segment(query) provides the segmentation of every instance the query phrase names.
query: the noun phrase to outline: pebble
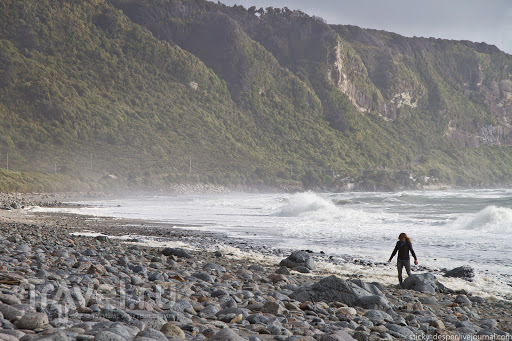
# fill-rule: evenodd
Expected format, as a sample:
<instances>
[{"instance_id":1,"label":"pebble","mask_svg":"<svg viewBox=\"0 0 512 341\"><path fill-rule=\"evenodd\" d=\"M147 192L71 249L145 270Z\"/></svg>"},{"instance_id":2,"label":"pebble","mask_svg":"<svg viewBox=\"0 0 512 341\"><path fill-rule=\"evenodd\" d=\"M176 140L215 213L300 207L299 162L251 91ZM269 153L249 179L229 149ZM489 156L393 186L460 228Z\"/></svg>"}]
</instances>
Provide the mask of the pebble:
<instances>
[{"instance_id":1,"label":"pebble","mask_svg":"<svg viewBox=\"0 0 512 341\"><path fill-rule=\"evenodd\" d=\"M0 293L0 301L1 301L6 304L9 305L21 304L22 303L20 299L17 297L13 295Z\"/></svg>"},{"instance_id":2,"label":"pebble","mask_svg":"<svg viewBox=\"0 0 512 341\"><path fill-rule=\"evenodd\" d=\"M119 335L109 331L101 331L94 336L94 341L126 341L126 339Z\"/></svg>"},{"instance_id":3,"label":"pebble","mask_svg":"<svg viewBox=\"0 0 512 341\"><path fill-rule=\"evenodd\" d=\"M21 329L33 330L45 328L49 323L48 315L44 313L29 312L29 313L24 314L18 322L17 327Z\"/></svg>"},{"instance_id":4,"label":"pebble","mask_svg":"<svg viewBox=\"0 0 512 341\"><path fill-rule=\"evenodd\" d=\"M167 337L172 337L178 340L185 340L185 334L183 330L174 324L168 322L161 327L160 331Z\"/></svg>"},{"instance_id":5,"label":"pebble","mask_svg":"<svg viewBox=\"0 0 512 341\"><path fill-rule=\"evenodd\" d=\"M164 341L168 341L168 339L166 335L162 332L158 330L156 330L152 328L148 328L138 333L136 336L137 339L144 338L146 338L152 340ZM183 340L184 338L182 339L177 339L179 340Z\"/></svg>"},{"instance_id":6,"label":"pebble","mask_svg":"<svg viewBox=\"0 0 512 341\"><path fill-rule=\"evenodd\" d=\"M229 328L225 328L221 330L214 336L208 339L210 341L243 341L247 339L243 338L233 331L233 330Z\"/></svg>"},{"instance_id":7,"label":"pebble","mask_svg":"<svg viewBox=\"0 0 512 341\"><path fill-rule=\"evenodd\" d=\"M26 313L23 311L15 308L9 305L2 303L0 303L0 312L3 316L4 318L8 320L12 320L18 317L21 317Z\"/></svg>"}]
</instances>

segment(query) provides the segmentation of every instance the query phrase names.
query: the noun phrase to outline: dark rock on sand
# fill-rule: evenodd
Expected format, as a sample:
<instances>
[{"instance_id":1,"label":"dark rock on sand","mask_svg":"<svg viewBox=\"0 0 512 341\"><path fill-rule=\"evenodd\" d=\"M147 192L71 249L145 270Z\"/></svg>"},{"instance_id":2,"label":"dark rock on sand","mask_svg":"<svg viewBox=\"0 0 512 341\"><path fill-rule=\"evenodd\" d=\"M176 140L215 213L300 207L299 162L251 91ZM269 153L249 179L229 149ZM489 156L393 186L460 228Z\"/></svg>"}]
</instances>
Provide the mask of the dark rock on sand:
<instances>
[{"instance_id":1,"label":"dark rock on sand","mask_svg":"<svg viewBox=\"0 0 512 341\"><path fill-rule=\"evenodd\" d=\"M100 235L96 237L96 241L97 240L101 242L108 242L109 240L108 236L102 235Z\"/></svg>"},{"instance_id":2,"label":"dark rock on sand","mask_svg":"<svg viewBox=\"0 0 512 341\"><path fill-rule=\"evenodd\" d=\"M249 267L248 269L252 271L260 272L264 272L265 270L265 268L264 267L259 265L254 265L254 264L250 266Z\"/></svg>"},{"instance_id":3,"label":"dark rock on sand","mask_svg":"<svg viewBox=\"0 0 512 341\"><path fill-rule=\"evenodd\" d=\"M301 273L311 273L311 270L308 268L304 266L296 266L298 267L294 267L293 270Z\"/></svg>"},{"instance_id":4,"label":"dark rock on sand","mask_svg":"<svg viewBox=\"0 0 512 341\"><path fill-rule=\"evenodd\" d=\"M475 273L474 269L469 266L461 266L448 271L443 275L446 277L452 277L461 278L469 281L473 281L475 274Z\"/></svg>"},{"instance_id":5,"label":"dark rock on sand","mask_svg":"<svg viewBox=\"0 0 512 341\"><path fill-rule=\"evenodd\" d=\"M181 248L166 248L162 250L162 254L166 256L174 256L182 258L193 258L187 251Z\"/></svg>"},{"instance_id":6,"label":"dark rock on sand","mask_svg":"<svg viewBox=\"0 0 512 341\"><path fill-rule=\"evenodd\" d=\"M316 266L311 256L307 253L303 251L295 251L291 253L291 255L281 261L279 265L287 267L293 269L299 266L303 266L311 270L314 270Z\"/></svg>"}]
</instances>

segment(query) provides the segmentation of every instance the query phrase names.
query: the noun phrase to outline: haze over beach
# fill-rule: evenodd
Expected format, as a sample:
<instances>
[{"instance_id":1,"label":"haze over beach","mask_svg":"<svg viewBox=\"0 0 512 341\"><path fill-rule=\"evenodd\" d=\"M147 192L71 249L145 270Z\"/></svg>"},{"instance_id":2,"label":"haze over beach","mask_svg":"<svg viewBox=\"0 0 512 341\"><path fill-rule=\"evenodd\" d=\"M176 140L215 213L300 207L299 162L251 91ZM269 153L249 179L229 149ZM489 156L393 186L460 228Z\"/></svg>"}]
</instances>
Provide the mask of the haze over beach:
<instances>
[{"instance_id":1,"label":"haze over beach","mask_svg":"<svg viewBox=\"0 0 512 341\"><path fill-rule=\"evenodd\" d=\"M1 0L0 5L0 341L257 341L512 340L512 36L512 13L509 1L321 1L93 0Z\"/></svg>"}]
</instances>

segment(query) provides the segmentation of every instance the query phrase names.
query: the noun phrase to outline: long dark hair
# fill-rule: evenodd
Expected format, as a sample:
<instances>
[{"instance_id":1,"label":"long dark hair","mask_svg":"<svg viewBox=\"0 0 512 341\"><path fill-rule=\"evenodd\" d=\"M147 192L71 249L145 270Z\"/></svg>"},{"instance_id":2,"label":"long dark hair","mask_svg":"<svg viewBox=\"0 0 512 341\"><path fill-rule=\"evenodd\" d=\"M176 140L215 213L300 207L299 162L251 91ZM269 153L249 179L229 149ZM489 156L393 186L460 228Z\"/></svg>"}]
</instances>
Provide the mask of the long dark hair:
<instances>
[{"instance_id":1,"label":"long dark hair","mask_svg":"<svg viewBox=\"0 0 512 341\"><path fill-rule=\"evenodd\" d=\"M398 238L399 240L403 238L408 242L409 242L410 244L411 240L407 235L406 233L400 233L399 237Z\"/></svg>"}]
</instances>

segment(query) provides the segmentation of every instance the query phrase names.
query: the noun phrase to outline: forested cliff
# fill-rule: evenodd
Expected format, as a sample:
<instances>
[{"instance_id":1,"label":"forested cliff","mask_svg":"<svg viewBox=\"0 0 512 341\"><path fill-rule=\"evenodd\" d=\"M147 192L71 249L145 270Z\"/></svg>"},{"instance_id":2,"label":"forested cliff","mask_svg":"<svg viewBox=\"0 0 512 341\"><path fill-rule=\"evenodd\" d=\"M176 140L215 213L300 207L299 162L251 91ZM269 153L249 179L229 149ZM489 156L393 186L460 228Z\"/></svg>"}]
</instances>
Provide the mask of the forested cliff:
<instances>
[{"instance_id":1,"label":"forested cliff","mask_svg":"<svg viewBox=\"0 0 512 341\"><path fill-rule=\"evenodd\" d=\"M175 183L211 183L232 186L341 189L351 182L363 189L390 189L440 183L467 186L497 186L512 183L512 128L512 57L491 45L431 38L408 38L392 33L340 25L327 25L322 19L288 9L231 7L200 0L21 0L0 2L0 150L10 170L0 170L0 186L4 190L29 189L54 190L74 185L81 189L110 188L162 188Z\"/></svg>"}]
</instances>

